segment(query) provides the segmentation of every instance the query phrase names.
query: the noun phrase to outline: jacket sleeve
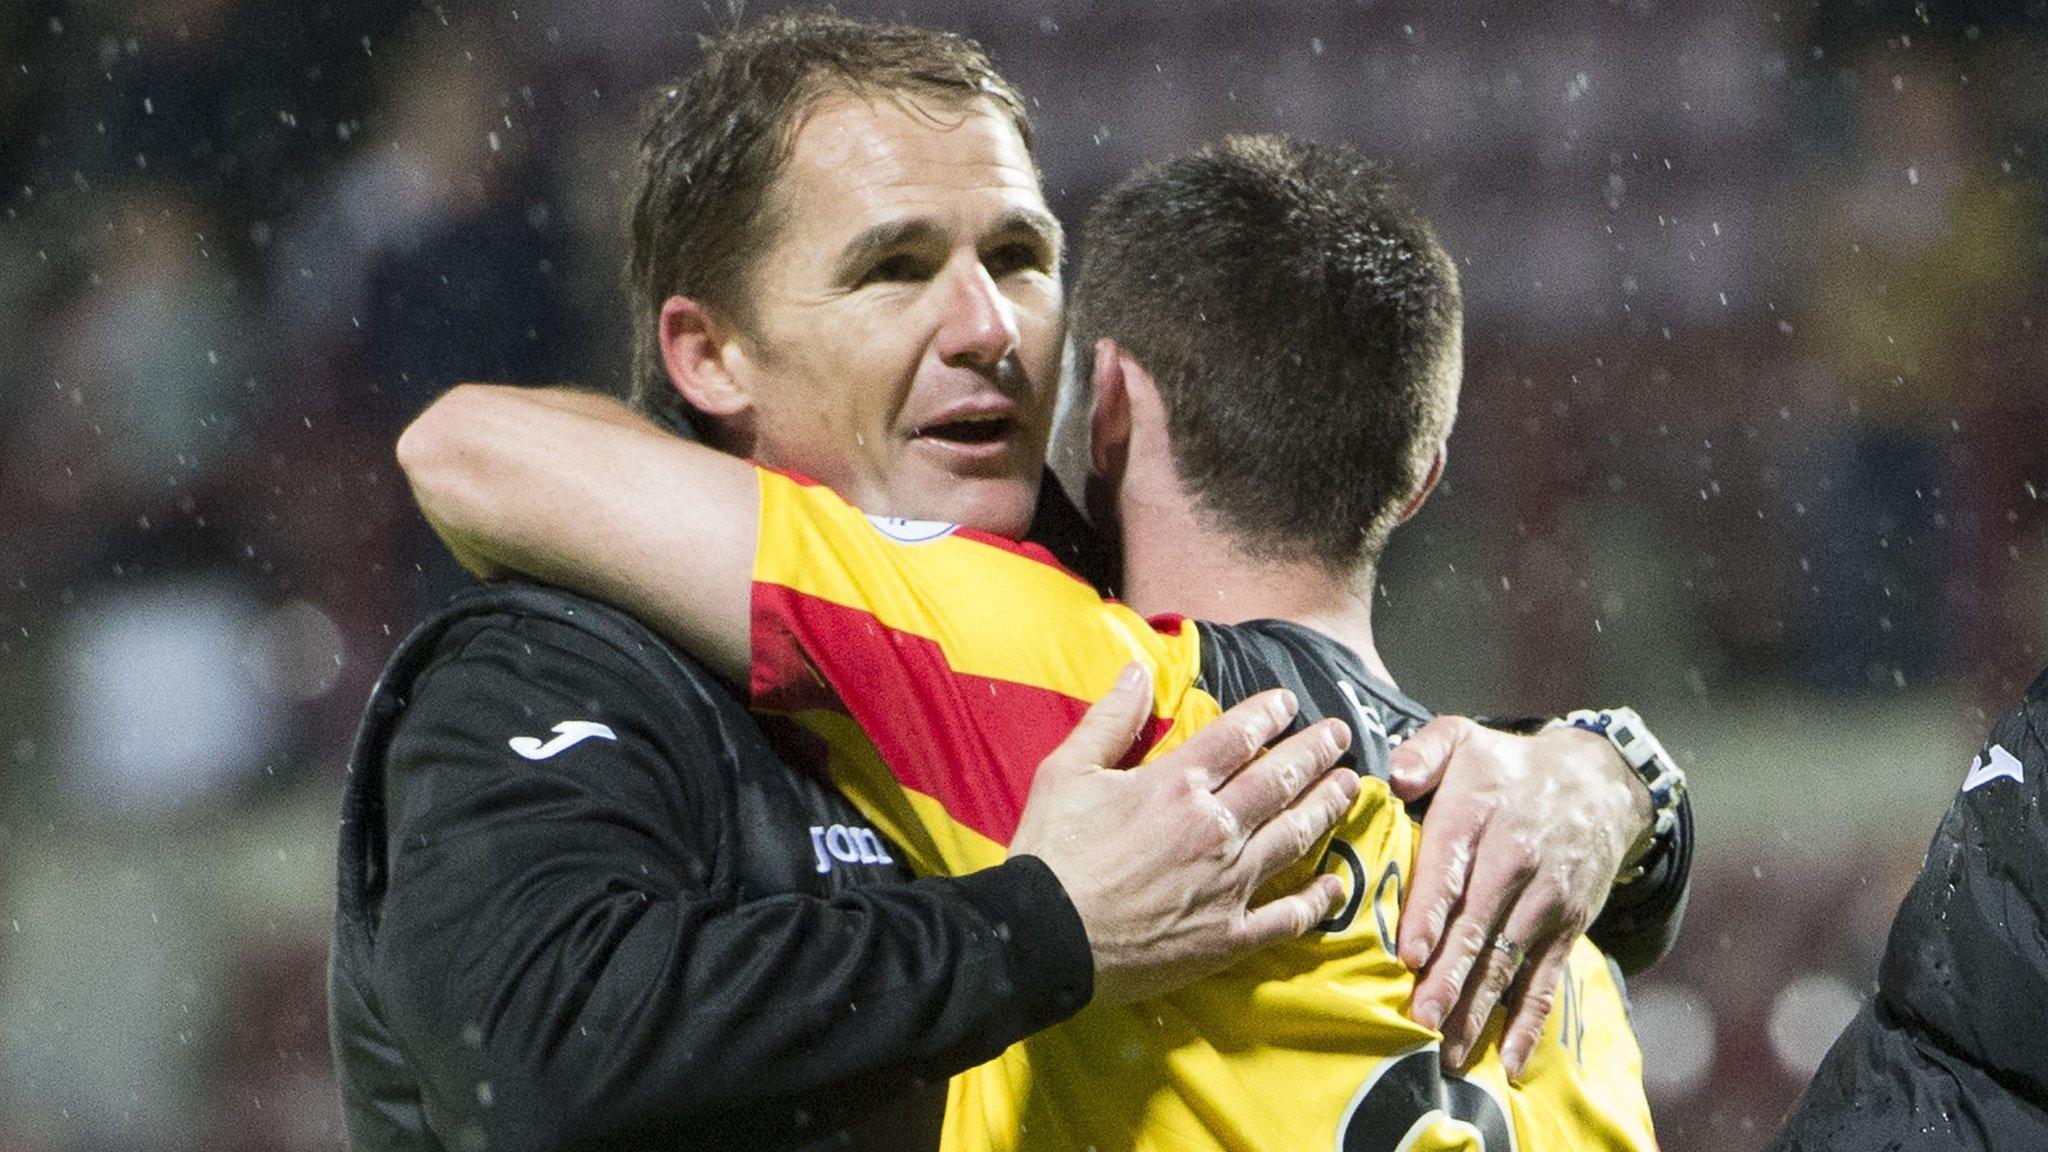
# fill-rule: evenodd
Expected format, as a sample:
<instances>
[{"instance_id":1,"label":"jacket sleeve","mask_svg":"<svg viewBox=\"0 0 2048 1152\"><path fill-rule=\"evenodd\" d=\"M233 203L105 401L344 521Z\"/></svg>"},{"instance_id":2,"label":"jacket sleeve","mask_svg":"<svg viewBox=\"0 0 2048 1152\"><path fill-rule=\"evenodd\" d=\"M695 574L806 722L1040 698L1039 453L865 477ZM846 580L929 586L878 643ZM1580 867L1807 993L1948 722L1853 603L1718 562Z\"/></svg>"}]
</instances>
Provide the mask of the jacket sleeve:
<instances>
[{"instance_id":1,"label":"jacket sleeve","mask_svg":"<svg viewBox=\"0 0 2048 1152\"><path fill-rule=\"evenodd\" d=\"M373 952L374 984L392 1034L421 1080L427 1122L453 1147L487 1146L495 1150L593 1145L696 1129L784 1103L830 1108L889 1098L992 1057L1010 1043L1066 1017L1088 1000L1092 972L1084 928L1050 871L1028 857L965 877L876 885L833 899L784 893L741 902L715 899L729 828L717 790L736 786L718 761L755 734L737 708L678 707L596 641L555 621L519 620L452 637L416 685L387 750L388 876Z\"/></svg>"},{"instance_id":2,"label":"jacket sleeve","mask_svg":"<svg viewBox=\"0 0 2048 1152\"><path fill-rule=\"evenodd\" d=\"M1654 965L1670 951L1681 929L1688 899L1694 834L1690 795L1681 797L1673 830L1651 850L1650 856L1642 861L1645 873L1632 883L1614 888L1587 935L1618 964L1624 973L1633 975Z\"/></svg>"}]
</instances>

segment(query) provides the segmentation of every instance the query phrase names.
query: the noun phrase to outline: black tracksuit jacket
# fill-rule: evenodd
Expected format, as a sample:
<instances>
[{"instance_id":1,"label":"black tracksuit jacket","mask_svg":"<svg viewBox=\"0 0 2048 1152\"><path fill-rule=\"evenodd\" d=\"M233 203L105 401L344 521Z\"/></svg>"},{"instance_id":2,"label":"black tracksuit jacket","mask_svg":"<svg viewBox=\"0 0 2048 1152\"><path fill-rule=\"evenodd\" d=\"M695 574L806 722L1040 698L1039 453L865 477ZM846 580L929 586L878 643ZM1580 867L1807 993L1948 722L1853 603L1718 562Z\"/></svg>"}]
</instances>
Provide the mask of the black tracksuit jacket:
<instances>
[{"instance_id":1,"label":"black tracksuit jacket","mask_svg":"<svg viewBox=\"0 0 2048 1152\"><path fill-rule=\"evenodd\" d=\"M332 1035L351 1143L359 1149L751 1148L936 1148L946 1077L1075 1012L1091 995L1092 960L1080 918L1048 869L1028 856L968 877L910 879L848 801L779 758L730 688L626 614L560 590L515 582L469 589L406 639L379 681L357 739L344 800L330 982ZM1650 881L1617 891L1594 936L1631 969L1660 955L1677 926L1689 869L1689 821L1676 851L1663 853Z\"/></svg>"},{"instance_id":2,"label":"black tracksuit jacket","mask_svg":"<svg viewBox=\"0 0 2048 1152\"><path fill-rule=\"evenodd\" d=\"M2048 1148L2048 822L2041 810L2048 767L2048 671L2043 671L2018 705L1998 719L1931 843L1926 862L1892 926L1876 993L1830 1050L1774 1146L1778 1152L1889 1150L1893 1152L2038 1152Z\"/></svg>"},{"instance_id":3,"label":"black tracksuit jacket","mask_svg":"<svg viewBox=\"0 0 2048 1152\"><path fill-rule=\"evenodd\" d=\"M381 679L359 733L344 799L330 982L331 1031L352 1145L362 1149L748 1148L936 1147L946 1077L1071 1014L1091 995L1092 961L1080 918L1047 868L1028 856L963 879L909 879L847 800L781 761L731 690L622 612L554 589L506 583L468 590L408 638ZM551 730L567 720L607 729L571 742Z\"/></svg>"}]
</instances>

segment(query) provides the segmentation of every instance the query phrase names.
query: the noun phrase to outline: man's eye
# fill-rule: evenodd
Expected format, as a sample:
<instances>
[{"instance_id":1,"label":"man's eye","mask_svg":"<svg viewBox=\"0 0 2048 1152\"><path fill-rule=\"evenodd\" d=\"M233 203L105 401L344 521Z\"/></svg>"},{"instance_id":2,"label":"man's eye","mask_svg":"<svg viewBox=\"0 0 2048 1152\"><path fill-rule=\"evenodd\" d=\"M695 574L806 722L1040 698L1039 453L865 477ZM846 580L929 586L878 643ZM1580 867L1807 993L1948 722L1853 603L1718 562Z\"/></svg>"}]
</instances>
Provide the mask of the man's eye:
<instances>
[{"instance_id":1,"label":"man's eye","mask_svg":"<svg viewBox=\"0 0 2048 1152\"><path fill-rule=\"evenodd\" d=\"M1023 271L1043 270L1046 262L1038 248L1022 242L1004 245L984 256L983 264L993 279Z\"/></svg>"},{"instance_id":2,"label":"man's eye","mask_svg":"<svg viewBox=\"0 0 2048 1152\"><path fill-rule=\"evenodd\" d=\"M862 283L919 281L930 277L929 263L918 257L907 254L899 254L887 258L873 266L862 278Z\"/></svg>"}]
</instances>

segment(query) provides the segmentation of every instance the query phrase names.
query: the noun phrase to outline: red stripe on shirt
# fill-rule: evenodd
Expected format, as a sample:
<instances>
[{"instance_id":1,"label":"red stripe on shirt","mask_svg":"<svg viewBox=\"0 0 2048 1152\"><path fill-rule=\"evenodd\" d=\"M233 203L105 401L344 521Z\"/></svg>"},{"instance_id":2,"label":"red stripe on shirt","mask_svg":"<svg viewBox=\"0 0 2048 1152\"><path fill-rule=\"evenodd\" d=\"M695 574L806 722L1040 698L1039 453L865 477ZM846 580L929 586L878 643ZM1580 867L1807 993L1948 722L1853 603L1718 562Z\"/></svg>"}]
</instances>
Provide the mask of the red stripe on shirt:
<instances>
[{"instance_id":1,"label":"red stripe on shirt","mask_svg":"<svg viewBox=\"0 0 2048 1152\"><path fill-rule=\"evenodd\" d=\"M861 726L903 786L936 799L956 821L998 844L1009 844L1038 764L1073 730L1090 703L1043 687L954 671L936 640L884 626L871 614L778 585L756 582L753 589L753 708L790 713L822 707L843 711ZM1135 764L1171 727L1171 720L1154 715L1123 765ZM1107 669L1102 679L1107 683L1117 670Z\"/></svg>"}]
</instances>

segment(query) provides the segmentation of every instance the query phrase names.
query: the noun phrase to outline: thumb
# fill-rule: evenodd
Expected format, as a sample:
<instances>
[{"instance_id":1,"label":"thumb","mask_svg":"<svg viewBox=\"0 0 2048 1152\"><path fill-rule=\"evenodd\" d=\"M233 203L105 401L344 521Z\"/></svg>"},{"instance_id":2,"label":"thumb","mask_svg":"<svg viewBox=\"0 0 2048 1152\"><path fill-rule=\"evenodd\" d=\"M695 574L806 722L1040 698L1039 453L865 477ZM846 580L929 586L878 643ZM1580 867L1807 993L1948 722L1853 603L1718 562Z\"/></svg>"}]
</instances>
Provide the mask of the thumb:
<instances>
[{"instance_id":1,"label":"thumb","mask_svg":"<svg viewBox=\"0 0 2048 1152\"><path fill-rule=\"evenodd\" d=\"M1390 752L1389 774L1391 791L1403 802L1412 802L1433 792L1440 784L1446 768L1470 721L1455 717L1437 717L1409 736Z\"/></svg>"},{"instance_id":2,"label":"thumb","mask_svg":"<svg viewBox=\"0 0 2048 1152\"><path fill-rule=\"evenodd\" d=\"M1146 666L1134 661L1125 665L1111 690L1088 709L1075 728L1046 760L1046 766L1059 765L1069 771L1112 767L1122 761L1140 734L1144 721L1152 712L1151 676Z\"/></svg>"}]
</instances>

